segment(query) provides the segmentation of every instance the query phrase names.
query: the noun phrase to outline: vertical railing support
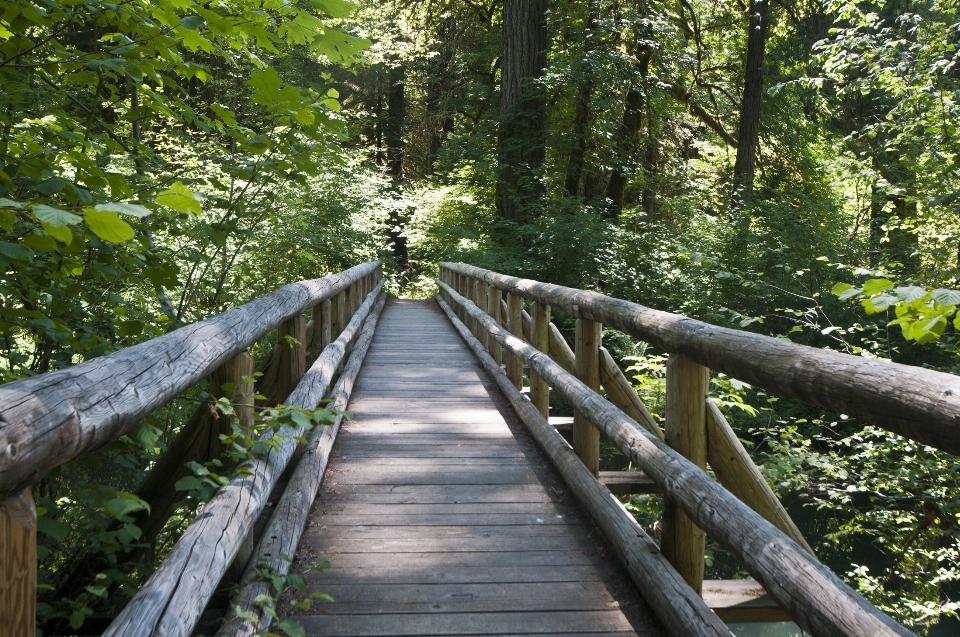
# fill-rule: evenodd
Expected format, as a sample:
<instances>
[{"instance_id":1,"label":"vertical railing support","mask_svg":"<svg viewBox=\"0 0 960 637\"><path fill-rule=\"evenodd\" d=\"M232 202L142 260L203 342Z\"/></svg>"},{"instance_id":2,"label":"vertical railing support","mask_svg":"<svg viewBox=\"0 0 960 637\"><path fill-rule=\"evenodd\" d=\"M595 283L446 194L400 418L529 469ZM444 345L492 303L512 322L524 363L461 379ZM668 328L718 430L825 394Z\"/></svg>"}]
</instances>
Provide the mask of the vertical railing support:
<instances>
[{"instance_id":1,"label":"vertical railing support","mask_svg":"<svg viewBox=\"0 0 960 637\"><path fill-rule=\"evenodd\" d=\"M549 336L550 306L535 301L532 310L531 344L540 351L549 355ZM545 418L549 418L549 388L547 382L538 376L531 368L530 375L530 398L533 404Z\"/></svg>"},{"instance_id":2,"label":"vertical railing support","mask_svg":"<svg viewBox=\"0 0 960 637\"><path fill-rule=\"evenodd\" d=\"M23 490L20 494L0 504L0 624L2 635L12 637L34 637L35 633L37 578L37 564L36 541L37 526L35 505L29 488ZM15 455L17 450L7 449L1 451L8 455Z\"/></svg>"},{"instance_id":3,"label":"vertical railing support","mask_svg":"<svg viewBox=\"0 0 960 637\"><path fill-rule=\"evenodd\" d=\"M474 293L472 299L481 311L487 314L491 314L488 304L488 284L480 279L476 279L474 283ZM481 323L477 322L477 331L476 336L485 349L489 350L489 342L491 339Z\"/></svg>"},{"instance_id":4,"label":"vertical railing support","mask_svg":"<svg viewBox=\"0 0 960 637\"><path fill-rule=\"evenodd\" d=\"M320 321L319 344L318 354L322 352L332 341L332 319L334 315L333 310L333 304L332 299L327 299L321 303L319 307L320 311L319 316Z\"/></svg>"},{"instance_id":5,"label":"vertical railing support","mask_svg":"<svg viewBox=\"0 0 960 637\"><path fill-rule=\"evenodd\" d=\"M507 299L507 323L509 331L517 338L523 340L522 322L523 299L518 294L510 293ZM507 358L507 376L518 390L523 388L523 360L509 351L507 351L506 360Z\"/></svg>"},{"instance_id":6,"label":"vertical railing support","mask_svg":"<svg viewBox=\"0 0 960 637\"><path fill-rule=\"evenodd\" d=\"M225 397L229 399L237 416L240 426L246 431L252 431L253 422L254 386L252 379L255 367L253 357L245 350L229 360L211 374L210 381L211 386L210 391L217 398ZM231 419L221 416L212 421L209 428L209 443L207 449L208 460L219 458L222 453L221 434L228 435L232 434ZM224 385L233 386L227 390L223 389ZM281 377L284 372L281 367Z\"/></svg>"},{"instance_id":7,"label":"vertical railing support","mask_svg":"<svg viewBox=\"0 0 960 637\"><path fill-rule=\"evenodd\" d=\"M306 335L305 322L303 316L298 314L280 325L278 329L278 339L280 360L279 364L276 397L278 403L285 403L287 398L293 391L306 371Z\"/></svg>"},{"instance_id":8,"label":"vertical railing support","mask_svg":"<svg viewBox=\"0 0 960 637\"><path fill-rule=\"evenodd\" d=\"M575 343L575 366L576 376L591 389L596 392L600 393L600 350L602 330L602 323L584 319L577 319ZM575 409L572 441L574 451L583 463L595 476L599 476L600 432L581 411Z\"/></svg>"},{"instance_id":9,"label":"vertical railing support","mask_svg":"<svg viewBox=\"0 0 960 637\"><path fill-rule=\"evenodd\" d=\"M674 354L669 357L666 369L665 437L667 444L703 470L706 466L707 455L706 412L706 399L709 389L709 369L698 364L683 356ZM698 527L670 501L665 500L661 549L667 558L692 588L701 594L704 571L705 533Z\"/></svg>"},{"instance_id":10,"label":"vertical railing support","mask_svg":"<svg viewBox=\"0 0 960 637\"><path fill-rule=\"evenodd\" d=\"M503 325L501 309L502 291L498 288L492 285L487 285L487 311L498 325ZM502 364L503 357L501 344L494 338L488 337L488 352L497 364Z\"/></svg>"}]
</instances>

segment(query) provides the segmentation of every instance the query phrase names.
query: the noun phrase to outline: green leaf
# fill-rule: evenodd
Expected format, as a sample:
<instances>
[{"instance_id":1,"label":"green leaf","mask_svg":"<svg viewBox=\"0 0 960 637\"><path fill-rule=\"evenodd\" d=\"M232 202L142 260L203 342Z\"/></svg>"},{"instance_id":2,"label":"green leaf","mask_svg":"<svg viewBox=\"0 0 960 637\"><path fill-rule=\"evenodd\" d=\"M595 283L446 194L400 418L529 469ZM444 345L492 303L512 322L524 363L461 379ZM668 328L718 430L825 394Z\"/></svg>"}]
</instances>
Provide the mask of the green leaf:
<instances>
[{"instance_id":1,"label":"green leaf","mask_svg":"<svg viewBox=\"0 0 960 637\"><path fill-rule=\"evenodd\" d=\"M902 286L894 289L893 293L903 301L909 303L925 297L927 293L926 289L918 286Z\"/></svg>"},{"instance_id":2,"label":"green leaf","mask_svg":"<svg viewBox=\"0 0 960 637\"><path fill-rule=\"evenodd\" d=\"M11 259L20 260L26 259L34 253L32 251L20 245L7 242L0 241L0 254Z\"/></svg>"},{"instance_id":3,"label":"green leaf","mask_svg":"<svg viewBox=\"0 0 960 637\"><path fill-rule=\"evenodd\" d=\"M871 279L866 281L863 285L863 294L870 296L877 294L888 289L892 289L894 286L892 282L887 279L879 279Z\"/></svg>"},{"instance_id":4,"label":"green leaf","mask_svg":"<svg viewBox=\"0 0 960 637\"><path fill-rule=\"evenodd\" d=\"M289 618L283 618L277 624L278 628L291 637L305 637L305 629L297 622Z\"/></svg>"},{"instance_id":5,"label":"green leaf","mask_svg":"<svg viewBox=\"0 0 960 637\"><path fill-rule=\"evenodd\" d=\"M157 203L181 212L200 214L202 210L199 200L195 194L186 186L181 182L177 181L168 189L163 191L157 195Z\"/></svg>"},{"instance_id":6,"label":"green leaf","mask_svg":"<svg viewBox=\"0 0 960 637\"><path fill-rule=\"evenodd\" d=\"M175 483L175 489L178 491L191 491L200 489L203 486L201 481L197 478L193 476L187 476L182 478Z\"/></svg>"},{"instance_id":7,"label":"green leaf","mask_svg":"<svg viewBox=\"0 0 960 637\"><path fill-rule=\"evenodd\" d=\"M140 205L115 202L98 204L94 207L98 211L110 211L125 215L141 218L145 217L151 214L150 210Z\"/></svg>"},{"instance_id":8,"label":"green leaf","mask_svg":"<svg viewBox=\"0 0 960 637\"><path fill-rule=\"evenodd\" d=\"M69 531L69 527L61 521L41 516L37 518L37 527L38 531L58 541L63 541Z\"/></svg>"},{"instance_id":9,"label":"green leaf","mask_svg":"<svg viewBox=\"0 0 960 637\"><path fill-rule=\"evenodd\" d=\"M31 210L35 218L42 223L55 227L60 227L78 224L82 219L79 215L54 207L42 204L35 204L31 206Z\"/></svg>"},{"instance_id":10,"label":"green leaf","mask_svg":"<svg viewBox=\"0 0 960 637\"><path fill-rule=\"evenodd\" d=\"M10 210L6 210L0 209L0 229L1 229L7 232L12 232L14 227L14 214Z\"/></svg>"},{"instance_id":11,"label":"green leaf","mask_svg":"<svg viewBox=\"0 0 960 637\"><path fill-rule=\"evenodd\" d=\"M67 226L52 226L46 223L41 223L42 228L48 234L68 246L72 243L73 237L72 231Z\"/></svg>"},{"instance_id":12,"label":"green leaf","mask_svg":"<svg viewBox=\"0 0 960 637\"><path fill-rule=\"evenodd\" d=\"M32 249L44 252L52 252L57 250L57 243L52 237L47 235L32 234L22 239L22 245Z\"/></svg>"},{"instance_id":13,"label":"green leaf","mask_svg":"<svg viewBox=\"0 0 960 637\"><path fill-rule=\"evenodd\" d=\"M121 243L133 239L135 235L133 228L119 217L115 212L107 210L102 211L87 207L84 212L84 218L91 231L103 240L114 243Z\"/></svg>"},{"instance_id":14,"label":"green leaf","mask_svg":"<svg viewBox=\"0 0 960 637\"><path fill-rule=\"evenodd\" d=\"M960 305L960 290L942 289L936 289L932 291L931 296L935 301L943 305L952 306Z\"/></svg>"},{"instance_id":15,"label":"green leaf","mask_svg":"<svg viewBox=\"0 0 960 637\"><path fill-rule=\"evenodd\" d=\"M334 18L345 18L350 15L354 8L354 4L345 0L312 0L312 3L315 8Z\"/></svg>"},{"instance_id":16,"label":"green leaf","mask_svg":"<svg viewBox=\"0 0 960 637\"><path fill-rule=\"evenodd\" d=\"M23 209L27 204L23 202L16 201L5 198L0 198L0 208L6 208Z\"/></svg>"}]
</instances>

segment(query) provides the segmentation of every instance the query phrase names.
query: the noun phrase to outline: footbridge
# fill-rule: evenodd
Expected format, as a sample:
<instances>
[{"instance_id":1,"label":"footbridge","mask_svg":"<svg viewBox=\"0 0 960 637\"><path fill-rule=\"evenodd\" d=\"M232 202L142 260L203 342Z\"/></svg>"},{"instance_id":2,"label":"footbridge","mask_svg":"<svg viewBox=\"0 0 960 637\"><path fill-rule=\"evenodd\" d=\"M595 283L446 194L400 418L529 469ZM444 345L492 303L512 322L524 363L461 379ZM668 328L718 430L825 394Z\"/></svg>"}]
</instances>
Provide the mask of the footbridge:
<instances>
[{"instance_id":1,"label":"footbridge","mask_svg":"<svg viewBox=\"0 0 960 637\"><path fill-rule=\"evenodd\" d=\"M187 391L205 398L169 441L133 495L149 506L125 521L138 527L142 543L126 561L141 569L171 515L183 509L184 485L203 482L218 487L196 510L191 522L134 595L110 594L115 612L72 633L122 636L259 635L730 635L729 622L792 620L812 635L910 635L821 564L708 394L711 370L857 418L951 453L960 452L960 378L931 371L821 350L704 323L592 292L521 279L463 264L442 263L433 301L386 299L381 264L372 261L324 278L294 283L222 314L132 347L58 371L0 386L0 632L11 637L35 636L37 519L30 488L43 473L131 434L145 419ZM663 426L654 418L601 341L602 328L617 329L669 353ZM634 493L660 493L664 502L659 542L645 533L617 497ZM705 535L729 550L753 580L704 581ZM600 439L610 441L640 471L600 472ZM573 347L550 321L552 307L577 319ZM57 587L84 587L84 570L64 566ZM573 408L573 418L551 415L551 394Z\"/></svg>"}]
</instances>

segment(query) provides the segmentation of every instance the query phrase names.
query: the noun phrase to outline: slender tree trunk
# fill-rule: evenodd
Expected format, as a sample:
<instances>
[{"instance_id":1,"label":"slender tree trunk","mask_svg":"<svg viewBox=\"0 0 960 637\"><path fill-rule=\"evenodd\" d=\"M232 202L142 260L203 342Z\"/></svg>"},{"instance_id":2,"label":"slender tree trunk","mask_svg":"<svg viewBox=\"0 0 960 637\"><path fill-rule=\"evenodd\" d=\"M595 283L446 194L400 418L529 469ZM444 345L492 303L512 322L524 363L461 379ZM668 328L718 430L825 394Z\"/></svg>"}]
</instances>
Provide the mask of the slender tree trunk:
<instances>
[{"instance_id":1,"label":"slender tree trunk","mask_svg":"<svg viewBox=\"0 0 960 637\"><path fill-rule=\"evenodd\" d=\"M535 82L542 77L546 61L547 36L545 19L547 0L504 0L502 35L500 115L498 150L497 210L501 218L521 222L531 216L533 206L539 199L542 192L539 176L545 157L546 122L542 92Z\"/></svg>"},{"instance_id":2,"label":"slender tree trunk","mask_svg":"<svg viewBox=\"0 0 960 637\"><path fill-rule=\"evenodd\" d=\"M581 183L584 171L584 164L590 121L590 103L594 88L593 75L589 59L594 47L595 38L589 37L594 29L596 19L594 2L588 1L588 15L586 28L582 31L583 45L582 59L578 65L580 78L575 100L571 150L568 159L564 184L564 188L570 196L575 197L581 194Z\"/></svg>"},{"instance_id":3,"label":"slender tree trunk","mask_svg":"<svg viewBox=\"0 0 960 637\"><path fill-rule=\"evenodd\" d=\"M630 86L625 102L624 113L618 136L618 147L620 157L612 172L605 196L611 203L605 208L605 216L613 219L617 218L624 208L627 180L625 164L633 155L637 147L637 139L642 126L644 102L644 97L639 86Z\"/></svg>"},{"instance_id":4,"label":"slender tree trunk","mask_svg":"<svg viewBox=\"0 0 960 637\"><path fill-rule=\"evenodd\" d=\"M735 209L751 198L752 194L759 136L760 111L763 88L763 70L766 36L769 17L769 0L753 0L749 20L744 82L738 132L737 152L734 170L732 207Z\"/></svg>"},{"instance_id":5,"label":"slender tree trunk","mask_svg":"<svg viewBox=\"0 0 960 637\"><path fill-rule=\"evenodd\" d=\"M387 150L387 174L393 177L396 186L400 190L403 177L404 143L403 134L406 107L405 84L405 68L398 64L391 68L388 74L387 119L384 134ZM406 220L399 209L393 209L390 214L388 235L394 258L400 271L407 270L408 260L407 240L403 233Z\"/></svg>"},{"instance_id":6,"label":"slender tree trunk","mask_svg":"<svg viewBox=\"0 0 960 637\"><path fill-rule=\"evenodd\" d=\"M452 129L453 122L448 113L445 102L445 92L450 64L454 54L453 42L455 26L453 18L448 16L441 20L441 25L437 30L437 40L440 44L440 50L430 65L430 77L428 81L426 93L426 121L430 129L430 137L428 161L426 168L426 174L434 174L434 165L446 136Z\"/></svg>"}]
</instances>

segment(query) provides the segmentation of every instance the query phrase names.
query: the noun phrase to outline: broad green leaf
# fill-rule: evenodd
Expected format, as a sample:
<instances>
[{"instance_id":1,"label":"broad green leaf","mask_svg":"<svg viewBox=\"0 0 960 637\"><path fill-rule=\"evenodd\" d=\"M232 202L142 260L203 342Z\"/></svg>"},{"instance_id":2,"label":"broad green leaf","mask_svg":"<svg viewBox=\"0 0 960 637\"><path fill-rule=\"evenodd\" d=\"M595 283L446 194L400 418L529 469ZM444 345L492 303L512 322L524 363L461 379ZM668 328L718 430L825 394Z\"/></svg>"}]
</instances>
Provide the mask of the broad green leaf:
<instances>
[{"instance_id":1,"label":"broad green leaf","mask_svg":"<svg viewBox=\"0 0 960 637\"><path fill-rule=\"evenodd\" d=\"M0 208L6 208L23 209L27 204L23 202L16 201L5 198L0 198Z\"/></svg>"},{"instance_id":2,"label":"broad green leaf","mask_svg":"<svg viewBox=\"0 0 960 637\"><path fill-rule=\"evenodd\" d=\"M135 235L133 228L119 217L115 212L109 210L99 211L88 207L84 212L84 218L91 231L103 240L114 243L121 243L133 239Z\"/></svg>"},{"instance_id":3,"label":"broad green leaf","mask_svg":"<svg viewBox=\"0 0 960 637\"><path fill-rule=\"evenodd\" d=\"M345 0L312 0L312 5L317 9L334 18L345 18L350 15L354 8L354 4Z\"/></svg>"},{"instance_id":4,"label":"broad green leaf","mask_svg":"<svg viewBox=\"0 0 960 637\"><path fill-rule=\"evenodd\" d=\"M0 254L8 258L18 260L26 259L34 253L30 250L20 245L12 243L0 241Z\"/></svg>"},{"instance_id":5,"label":"broad green leaf","mask_svg":"<svg viewBox=\"0 0 960 637\"><path fill-rule=\"evenodd\" d=\"M12 232L14 227L14 215L13 211L0 209L0 229L1 229L7 232Z\"/></svg>"},{"instance_id":6,"label":"broad green leaf","mask_svg":"<svg viewBox=\"0 0 960 637\"><path fill-rule=\"evenodd\" d=\"M52 252L57 250L57 243L52 237L45 234L32 234L22 239L22 245L32 249L44 252Z\"/></svg>"},{"instance_id":7,"label":"broad green leaf","mask_svg":"<svg viewBox=\"0 0 960 637\"><path fill-rule=\"evenodd\" d=\"M892 289L894 286L892 282L887 279L877 278L879 279L870 279L863 283L863 294L870 296L877 294L888 289Z\"/></svg>"},{"instance_id":8,"label":"broad green leaf","mask_svg":"<svg viewBox=\"0 0 960 637\"><path fill-rule=\"evenodd\" d=\"M175 483L175 489L178 491L187 491L198 490L204 485L199 479L193 476L187 476L182 478Z\"/></svg>"},{"instance_id":9,"label":"broad green leaf","mask_svg":"<svg viewBox=\"0 0 960 637\"><path fill-rule=\"evenodd\" d=\"M69 531L69 527L61 521L41 516L37 518L37 527L38 531L58 541L62 541L66 536Z\"/></svg>"},{"instance_id":10,"label":"broad green leaf","mask_svg":"<svg viewBox=\"0 0 960 637\"><path fill-rule=\"evenodd\" d=\"M54 227L62 227L79 223L82 219L79 215L54 207L42 204L35 204L31 206L31 210L35 218L39 221Z\"/></svg>"},{"instance_id":11,"label":"broad green leaf","mask_svg":"<svg viewBox=\"0 0 960 637\"><path fill-rule=\"evenodd\" d=\"M942 289L936 289L932 291L931 296L934 300L943 305L952 306L960 305L960 290Z\"/></svg>"},{"instance_id":12,"label":"broad green leaf","mask_svg":"<svg viewBox=\"0 0 960 637\"><path fill-rule=\"evenodd\" d=\"M906 302L912 302L917 300L926 296L927 292L924 288L916 286L902 286L894 289L893 293L903 301Z\"/></svg>"},{"instance_id":13,"label":"broad green leaf","mask_svg":"<svg viewBox=\"0 0 960 637\"><path fill-rule=\"evenodd\" d=\"M151 214L150 210L141 205L115 202L98 204L94 207L98 211L110 211L129 216L141 218L145 217Z\"/></svg>"},{"instance_id":14,"label":"broad green leaf","mask_svg":"<svg viewBox=\"0 0 960 637\"><path fill-rule=\"evenodd\" d=\"M277 622L277 627L291 637L305 637L305 629L297 622L289 618L285 618Z\"/></svg>"},{"instance_id":15,"label":"broad green leaf","mask_svg":"<svg viewBox=\"0 0 960 637\"><path fill-rule=\"evenodd\" d=\"M200 203L196 195L183 183L178 181L168 189L161 192L157 195L157 202L160 204L178 211L196 214L200 214L202 210Z\"/></svg>"},{"instance_id":16,"label":"broad green leaf","mask_svg":"<svg viewBox=\"0 0 960 637\"><path fill-rule=\"evenodd\" d=\"M69 227L63 226L52 226L46 223L40 223L46 233L68 246L73 242L73 234Z\"/></svg>"}]
</instances>

